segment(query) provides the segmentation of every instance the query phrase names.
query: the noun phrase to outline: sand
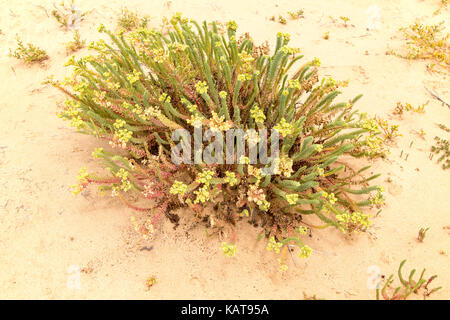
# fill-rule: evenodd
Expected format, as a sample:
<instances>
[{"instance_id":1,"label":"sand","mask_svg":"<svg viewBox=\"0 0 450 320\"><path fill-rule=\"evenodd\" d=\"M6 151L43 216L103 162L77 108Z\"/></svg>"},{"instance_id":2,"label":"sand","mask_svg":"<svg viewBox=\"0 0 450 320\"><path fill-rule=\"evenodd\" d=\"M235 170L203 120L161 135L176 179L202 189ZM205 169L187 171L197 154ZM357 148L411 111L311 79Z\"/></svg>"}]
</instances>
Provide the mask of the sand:
<instances>
[{"instance_id":1,"label":"sand","mask_svg":"<svg viewBox=\"0 0 450 320\"><path fill-rule=\"evenodd\" d=\"M450 296L450 230L443 228L450 225L450 173L428 159L434 136L449 137L436 123L450 124L450 109L428 95L425 85L450 102L449 76L426 72L426 62L409 61L385 54L389 46L395 48L402 44L397 28L413 23L416 17L428 22L449 20L449 8L434 16L440 1L401 0L397 1L244 1L127 1L127 6L151 17L150 25L157 27L163 17L181 10L185 16L197 19L237 20L240 32L249 32L257 42L268 40L273 43L277 32L290 32L293 46L301 47L307 58L319 57L323 64L320 75L351 81L341 97L342 102L360 93L365 95L357 104L358 109L387 118L399 126L403 136L397 139L387 160L372 161L372 171L384 174L377 182L385 186L387 204L373 222L371 233L347 238L331 228L314 232L305 242L316 251L307 261L287 261L290 270L283 275L279 274L276 254L266 251L264 242L255 240L258 230L246 223L238 224L237 256L228 260L220 251L220 240L215 236L207 237L202 229L190 224L188 210L180 212L183 223L176 231L167 220L158 229L153 240L144 240L134 230L129 217L140 215L125 207L115 198L98 196L95 189L74 198L69 189L82 165L101 173L101 169L91 156L93 149L103 143L90 136L78 134L56 116L58 105L65 99L60 92L41 83L50 73L61 79L68 71L61 67L67 58L64 45L73 35L64 31L50 15L53 1L1 1L0 5L0 162L0 299L94 299L98 298L149 299L223 299L303 299L305 295L328 299L375 299L375 291L367 285L373 270L379 269L384 276L395 273L401 260L407 259L406 270L427 268L427 275L439 274L435 283L445 287L432 297L447 300ZM94 9L80 25L81 36L89 41L98 38L96 30L99 22L112 27L123 2L115 0L77 1L82 10ZM47 50L50 58L43 67L38 65L28 66L8 56L9 48L15 48L15 34ZM425 114L406 113L402 119L390 115L398 101L419 105L429 101ZM381 30L366 31L368 7L376 3L381 10ZM298 8L305 11L303 19L289 20L285 26L268 19ZM423 244L416 240L420 227L430 227ZM154 273L159 281L148 291L144 281ZM328 17L349 16L348 28ZM328 41L322 38L327 30L331 33ZM423 139L417 132L422 129L427 133ZM410 298L422 299L418 294ZM76 55L86 54L86 49ZM152 250L140 250L152 246Z\"/></svg>"}]
</instances>

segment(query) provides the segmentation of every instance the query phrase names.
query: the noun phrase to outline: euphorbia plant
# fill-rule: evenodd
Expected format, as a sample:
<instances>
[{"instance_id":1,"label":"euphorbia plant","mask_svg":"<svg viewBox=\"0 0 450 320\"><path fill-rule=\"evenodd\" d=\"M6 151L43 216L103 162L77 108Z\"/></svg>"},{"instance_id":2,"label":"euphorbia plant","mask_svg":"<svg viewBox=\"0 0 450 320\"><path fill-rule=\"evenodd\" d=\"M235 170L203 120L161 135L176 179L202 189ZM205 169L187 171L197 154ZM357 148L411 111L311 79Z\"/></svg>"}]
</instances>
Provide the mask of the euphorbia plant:
<instances>
[{"instance_id":1,"label":"euphorbia plant","mask_svg":"<svg viewBox=\"0 0 450 320\"><path fill-rule=\"evenodd\" d=\"M67 64L73 68L73 75L64 81L52 83L69 96L61 115L80 131L109 141L113 151L97 148L92 155L102 160L109 172L109 177L99 177L83 169L79 177L80 183L73 188L76 194L91 184L98 184L102 192L109 191L133 209L146 212L151 216L146 224L137 228L148 236L161 217L166 216L177 223L176 208L189 207L182 213L193 215L209 227L228 231L229 240L222 242L222 249L228 257L236 253L234 225L237 219L259 220L269 240L267 249L277 251L289 244L298 244L301 257L308 257L312 250L303 244L301 238L311 226L302 219L305 215L315 216L322 221L320 227L333 226L347 233L366 230L370 223L368 213L362 209L383 203L380 186L369 186L368 182L379 175L364 178L361 174L368 166L358 171L352 169L345 159L349 157L372 157L383 154L381 132L376 121L352 108L359 96L349 102L333 103L343 83L330 79L318 80L319 59L297 65L302 57L297 49L289 47L289 34L278 34L275 48L270 56L267 46L256 46L248 35L236 38L236 22L229 22L224 33L216 22L199 24L177 15L170 20L172 27L166 35L156 30L138 29L132 32L115 34L101 26L99 30L109 36L110 42L101 40L89 46L97 53L80 59L71 58ZM233 129L277 129L280 148L276 171L267 175L263 169L268 165L251 163L245 155L233 163L174 164L171 160L171 151L178 141L172 139L174 130L183 129L192 134L199 128L221 132ZM134 192L147 201L135 204L127 194ZM210 204L214 210L202 210Z\"/></svg>"}]
</instances>

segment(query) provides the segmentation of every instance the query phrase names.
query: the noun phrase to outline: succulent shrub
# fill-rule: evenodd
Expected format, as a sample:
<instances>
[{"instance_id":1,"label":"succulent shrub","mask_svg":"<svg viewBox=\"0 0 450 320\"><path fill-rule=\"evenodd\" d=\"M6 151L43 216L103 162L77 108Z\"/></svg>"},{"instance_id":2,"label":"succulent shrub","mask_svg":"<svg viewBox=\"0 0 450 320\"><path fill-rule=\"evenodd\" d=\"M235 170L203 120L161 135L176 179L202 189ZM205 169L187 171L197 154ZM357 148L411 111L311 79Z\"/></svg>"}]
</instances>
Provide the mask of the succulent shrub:
<instances>
[{"instance_id":1,"label":"succulent shrub","mask_svg":"<svg viewBox=\"0 0 450 320\"><path fill-rule=\"evenodd\" d=\"M297 64L302 58L298 49L289 47L289 34L277 34L275 50L270 54L267 46L256 46L248 35L236 37L236 22L230 21L222 33L215 22L201 24L175 15L170 21L172 29L165 34L153 29L140 28L128 33L113 34L102 26L98 29L109 37L108 41L101 40L89 46L97 53L77 59L73 57L66 63L73 68L73 74L62 81L51 82L69 97L60 115L79 131L108 141L111 147L97 148L92 155L101 160L109 173L103 177L89 172L84 168L80 171L79 184L72 186L77 194L91 184L97 184L101 193L110 192L130 207L149 214L147 222L141 226L134 220L137 230L149 237L163 215L177 224L181 214L192 214L198 221L229 237L222 242L222 251L231 257L236 253L234 225L237 220L246 219L263 227L265 236L269 239L267 249L278 252L288 244L298 244L301 257L308 257L312 250L300 240L313 227L333 226L347 233L365 231L370 224L368 209L383 203L382 188L368 183L379 175L363 177L366 166L360 170L353 169L349 162L352 157L374 157L382 154L382 132L375 119L353 109L360 96L348 102L334 103L339 88L347 84L329 78L318 80L319 59ZM225 131L232 128L251 129L277 129L280 148L277 171L270 175L263 173L263 164L250 164L247 157L241 157L237 164L174 164L171 160L171 150L177 142L172 139L173 130L184 128L192 134L201 125L202 130ZM317 225L311 225L301 219L305 215L317 217ZM175 211L183 206L189 210ZM210 143L203 142L203 149Z\"/></svg>"}]
</instances>

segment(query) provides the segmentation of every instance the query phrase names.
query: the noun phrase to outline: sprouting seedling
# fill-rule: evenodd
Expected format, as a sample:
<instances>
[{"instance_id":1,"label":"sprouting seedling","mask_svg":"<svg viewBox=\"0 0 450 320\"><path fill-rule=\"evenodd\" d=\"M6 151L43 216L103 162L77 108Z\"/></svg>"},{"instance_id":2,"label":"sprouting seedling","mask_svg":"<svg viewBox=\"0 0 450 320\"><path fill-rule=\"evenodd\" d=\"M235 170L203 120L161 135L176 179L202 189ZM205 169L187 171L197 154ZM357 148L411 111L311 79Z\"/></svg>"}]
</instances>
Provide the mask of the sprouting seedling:
<instances>
[{"instance_id":1,"label":"sprouting seedling","mask_svg":"<svg viewBox=\"0 0 450 320\"><path fill-rule=\"evenodd\" d=\"M328 41L329 37L330 32L329 31L325 32L325 33L323 37L326 41L327 39Z\"/></svg>"},{"instance_id":2,"label":"sprouting seedling","mask_svg":"<svg viewBox=\"0 0 450 320\"><path fill-rule=\"evenodd\" d=\"M421 138L424 139L426 135L426 131L425 133L424 129L420 129L420 131L418 132Z\"/></svg>"},{"instance_id":3,"label":"sprouting seedling","mask_svg":"<svg viewBox=\"0 0 450 320\"><path fill-rule=\"evenodd\" d=\"M279 23L282 24L286 24L287 22L287 21L283 16L279 15L278 20Z\"/></svg>"},{"instance_id":4,"label":"sprouting seedling","mask_svg":"<svg viewBox=\"0 0 450 320\"><path fill-rule=\"evenodd\" d=\"M417 239L418 239L419 242L423 242L423 241L425 238L427 232L430 228L428 227L426 228L420 228Z\"/></svg>"},{"instance_id":5,"label":"sprouting seedling","mask_svg":"<svg viewBox=\"0 0 450 320\"><path fill-rule=\"evenodd\" d=\"M441 286L433 289L428 288L432 281L436 279L437 275L431 276L428 280L424 279L424 276L426 269L423 270L417 282L412 279L417 269L413 269L410 273L407 279L403 278L402 269L407 260L405 258L400 264L398 271L398 277L401 285L395 289L391 295L388 294L388 289L394 281L394 275L391 275L386 281L380 292L380 288L376 290L376 297L379 301L381 292L381 297L385 300L404 300L413 293L418 294L419 290L423 289L423 295L424 299L425 299L442 288Z\"/></svg>"},{"instance_id":6,"label":"sprouting seedling","mask_svg":"<svg viewBox=\"0 0 450 320\"><path fill-rule=\"evenodd\" d=\"M325 299L317 297L316 294L312 295L309 295L304 292L303 291L304 300L325 300Z\"/></svg>"},{"instance_id":7,"label":"sprouting seedling","mask_svg":"<svg viewBox=\"0 0 450 320\"><path fill-rule=\"evenodd\" d=\"M290 11L287 12L292 19L296 20L300 18L301 18L305 17L303 16L304 12L303 10L298 10L294 12Z\"/></svg>"},{"instance_id":8,"label":"sprouting seedling","mask_svg":"<svg viewBox=\"0 0 450 320\"><path fill-rule=\"evenodd\" d=\"M73 40L70 41L66 43L66 50L67 54L70 54L75 52L85 47L86 43L86 41L81 39L81 36L78 30L74 32Z\"/></svg>"},{"instance_id":9,"label":"sprouting seedling","mask_svg":"<svg viewBox=\"0 0 450 320\"><path fill-rule=\"evenodd\" d=\"M350 21L350 18L345 16L340 16L339 18L344 22L344 26L346 27L348 26L347 22Z\"/></svg>"},{"instance_id":10,"label":"sprouting seedling","mask_svg":"<svg viewBox=\"0 0 450 320\"><path fill-rule=\"evenodd\" d=\"M146 281L146 286L147 290L148 290L156 284L157 280L157 279L155 275L151 275Z\"/></svg>"},{"instance_id":11,"label":"sprouting seedling","mask_svg":"<svg viewBox=\"0 0 450 320\"><path fill-rule=\"evenodd\" d=\"M38 47L31 43L24 44L18 35L17 35L16 39L17 43L17 48L13 51L10 50L10 56L23 61L28 64L36 63L37 62L41 62L49 58L46 52Z\"/></svg>"}]
</instances>

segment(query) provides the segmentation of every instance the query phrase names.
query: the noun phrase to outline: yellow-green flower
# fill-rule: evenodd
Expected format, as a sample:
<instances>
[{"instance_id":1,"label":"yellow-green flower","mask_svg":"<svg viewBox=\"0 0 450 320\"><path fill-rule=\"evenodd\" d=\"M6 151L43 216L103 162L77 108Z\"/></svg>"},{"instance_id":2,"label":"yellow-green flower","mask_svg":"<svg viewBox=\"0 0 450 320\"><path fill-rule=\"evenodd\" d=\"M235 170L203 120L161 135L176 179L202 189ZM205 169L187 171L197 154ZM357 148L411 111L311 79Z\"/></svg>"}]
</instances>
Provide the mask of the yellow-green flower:
<instances>
[{"instance_id":1,"label":"yellow-green flower","mask_svg":"<svg viewBox=\"0 0 450 320\"><path fill-rule=\"evenodd\" d=\"M225 91L221 91L220 90L219 95L221 99L225 99L227 96L227 92Z\"/></svg>"},{"instance_id":2,"label":"yellow-green flower","mask_svg":"<svg viewBox=\"0 0 450 320\"><path fill-rule=\"evenodd\" d=\"M249 158L245 156L241 156L239 160L239 164L249 164L250 162Z\"/></svg>"},{"instance_id":3,"label":"yellow-green flower","mask_svg":"<svg viewBox=\"0 0 450 320\"><path fill-rule=\"evenodd\" d=\"M101 148L95 148L93 152L92 153L93 158L100 158L102 153L103 153L103 151L104 149L100 147Z\"/></svg>"},{"instance_id":4,"label":"yellow-green flower","mask_svg":"<svg viewBox=\"0 0 450 320\"><path fill-rule=\"evenodd\" d=\"M186 193L188 186L182 182L177 180L175 180L170 189L170 193L175 195L178 194L183 195Z\"/></svg>"},{"instance_id":5,"label":"yellow-green flower","mask_svg":"<svg viewBox=\"0 0 450 320\"><path fill-rule=\"evenodd\" d=\"M136 70L135 71L134 69L132 74L127 74L127 76L126 76L128 81L132 84L136 82L140 79L140 77L142 74Z\"/></svg>"},{"instance_id":6,"label":"yellow-green flower","mask_svg":"<svg viewBox=\"0 0 450 320\"><path fill-rule=\"evenodd\" d=\"M297 79L293 79L295 80L288 80L288 84L289 88L300 90L302 89L301 84L299 80Z\"/></svg>"},{"instance_id":7,"label":"yellow-green flower","mask_svg":"<svg viewBox=\"0 0 450 320\"><path fill-rule=\"evenodd\" d=\"M287 202L291 205L295 205L297 202L298 198L298 194L287 194L286 197Z\"/></svg>"},{"instance_id":8,"label":"yellow-green flower","mask_svg":"<svg viewBox=\"0 0 450 320\"><path fill-rule=\"evenodd\" d=\"M129 130L125 129L121 129L117 131L115 135L116 138L123 143L127 143L131 138L133 134L133 132Z\"/></svg>"},{"instance_id":9,"label":"yellow-green flower","mask_svg":"<svg viewBox=\"0 0 450 320\"><path fill-rule=\"evenodd\" d=\"M277 159L278 163L278 172L279 174L283 174L285 177L289 177L292 175L293 171L292 167L293 165L293 161L289 156L285 155L284 155Z\"/></svg>"},{"instance_id":10,"label":"yellow-green flower","mask_svg":"<svg viewBox=\"0 0 450 320\"><path fill-rule=\"evenodd\" d=\"M240 214L241 217L249 217L249 211L246 209L244 209Z\"/></svg>"},{"instance_id":11,"label":"yellow-green flower","mask_svg":"<svg viewBox=\"0 0 450 320\"><path fill-rule=\"evenodd\" d=\"M300 235L306 235L308 231L308 228L303 226L299 226L297 230Z\"/></svg>"},{"instance_id":12,"label":"yellow-green flower","mask_svg":"<svg viewBox=\"0 0 450 320\"><path fill-rule=\"evenodd\" d=\"M288 270L288 266L284 263L283 264L282 259L278 259L279 264L280 264L279 268L279 272L282 273L286 272Z\"/></svg>"},{"instance_id":13,"label":"yellow-green flower","mask_svg":"<svg viewBox=\"0 0 450 320\"><path fill-rule=\"evenodd\" d=\"M203 170L202 172L198 173L196 181L200 183L204 183L205 185L209 185L211 181L213 176L214 176L214 172L210 170Z\"/></svg>"},{"instance_id":14,"label":"yellow-green flower","mask_svg":"<svg viewBox=\"0 0 450 320\"><path fill-rule=\"evenodd\" d=\"M77 179L78 180L83 183L87 183L87 178L89 174L88 175L87 168L85 166L80 169L78 174Z\"/></svg>"},{"instance_id":15,"label":"yellow-green flower","mask_svg":"<svg viewBox=\"0 0 450 320\"><path fill-rule=\"evenodd\" d=\"M225 176L224 180L227 184L228 182L230 186L233 186L237 184L238 182L238 181L234 172L227 171L225 172L226 178Z\"/></svg>"},{"instance_id":16,"label":"yellow-green flower","mask_svg":"<svg viewBox=\"0 0 450 320\"><path fill-rule=\"evenodd\" d=\"M282 118L280 121L274 128L276 130L284 137L293 133L294 129L293 125L285 120L285 118Z\"/></svg>"},{"instance_id":17,"label":"yellow-green flower","mask_svg":"<svg viewBox=\"0 0 450 320\"><path fill-rule=\"evenodd\" d=\"M335 204L337 200L337 199L334 194L335 193L331 193L329 194L325 192L322 192L322 196L328 200L331 204Z\"/></svg>"},{"instance_id":18,"label":"yellow-green flower","mask_svg":"<svg viewBox=\"0 0 450 320\"><path fill-rule=\"evenodd\" d=\"M317 175L322 176L324 176L324 169L319 167L316 168Z\"/></svg>"},{"instance_id":19,"label":"yellow-green flower","mask_svg":"<svg viewBox=\"0 0 450 320\"><path fill-rule=\"evenodd\" d=\"M191 118L186 120L186 122L194 127L198 128L199 127L204 123L202 122L206 119L204 117L198 114L193 114L195 115L191 115Z\"/></svg>"},{"instance_id":20,"label":"yellow-green flower","mask_svg":"<svg viewBox=\"0 0 450 320\"><path fill-rule=\"evenodd\" d=\"M279 253L281 248L284 245L280 242L277 242L274 237L275 236L271 236L269 239L269 241L266 248L269 251L273 250L277 253Z\"/></svg>"},{"instance_id":21,"label":"yellow-green flower","mask_svg":"<svg viewBox=\"0 0 450 320\"><path fill-rule=\"evenodd\" d=\"M209 200L210 194L208 187L208 185L204 185L204 186L193 192L196 196L196 198L194 201L195 204L202 203L204 203Z\"/></svg>"},{"instance_id":22,"label":"yellow-green flower","mask_svg":"<svg viewBox=\"0 0 450 320\"><path fill-rule=\"evenodd\" d=\"M165 102L170 103L171 101L171 97L166 94L167 93L162 93L159 97L159 101L161 102Z\"/></svg>"},{"instance_id":23,"label":"yellow-green flower","mask_svg":"<svg viewBox=\"0 0 450 320\"><path fill-rule=\"evenodd\" d=\"M300 250L299 257L302 258L306 259L307 258L311 255L312 251L312 250L309 246L305 245L302 245L304 246L300 248Z\"/></svg>"},{"instance_id":24,"label":"yellow-green flower","mask_svg":"<svg viewBox=\"0 0 450 320\"><path fill-rule=\"evenodd\" d=\"M290 35L291 34L287 33L278 32L277 35L277 37L283 37L284 39L284 41L289 41L290 39Z\"/></svg>"},{"instance_id":25,"label":"yellow-green flower","mask_svg":"<svg viewBox=\"0 0 450 320\"><path fill-rule=\"evenodd\" d=\"M263 124L266 118L265 114L264 113L259 107L257 104L255 104L250 111L250 114L257 124Z\"/></svg>"},{"instance_id":26,"label":"yellow-green flower","mask_svg":"<svg viewBox=\"0 0 450 320\"><path fill-rule=\"evenodd\" d=\"M231 20L227 22L227 29L234 31L238 30L237 29L237 23L233 20Z\"/></svg>"},{"instance_id":27,"label":"yellow-green flower","mask_svg":"<svg viewBox=\"0 0 450 320\"><path fill-rule=\"evenodd\" d=\"M205 81L200 81L195 85L197 93L202 94L206 94L208 90L208 87Z\"/></svg>"},{"instance_id":28,"label":"yellow-green flower","mask_svg":"<svg viewBox=\"0 0 450 320\"><path fill-rule=\"evenodd\" d=\"M316 57L316 58L313 59L312 64L314 66L320 66L321 64L321 63L320 59Z\"/></svg>"},{"instance_id":29,"label":"yellow-green flower","mask_svg":"<svg viewBox=\"0 0 450 320\"><path fill-rule=\"evenodd\" d=\"M126 192L127 191L130 189L131 189L131 183L129 180L129 172L122 168L121 168L114 174L118 177L122 179L121 180L122 184L121 183L120 189L121 189Z\"/></svg>"},{"instance_id":30,"label":"yellow-green flower","mask_svg":"<svg viewBox=\"0 0 450 320\"><path fill-rule=\"evenodd\" d=\"M77 195L83 191L84 190L84 186L80 184L74 184L69 187L72 189L72 194L76 196Z\"/></svg>"},{"instance_id":31,"label":"yellow-green flower","mask_svg":"<svg viewBox=\"0 0 450 320\"><path fill-rule=\"evenodd\" d=\"M227 244L226 242L222 242L221 247L222 252L229 258L235 256L236 252L236 246L233 244Z\"/></svg>"},{"instance_id":32,"label":"yellow-green flower","mask_svg":"<svg viewBox=\"0 0 450 320\"><path fill-rule=\"evenodd\" d=\"M112 125L117 129L123 128L126 124L126 122L122 119L116 119L115 123Z\"/></svg>"}]
</instances>

